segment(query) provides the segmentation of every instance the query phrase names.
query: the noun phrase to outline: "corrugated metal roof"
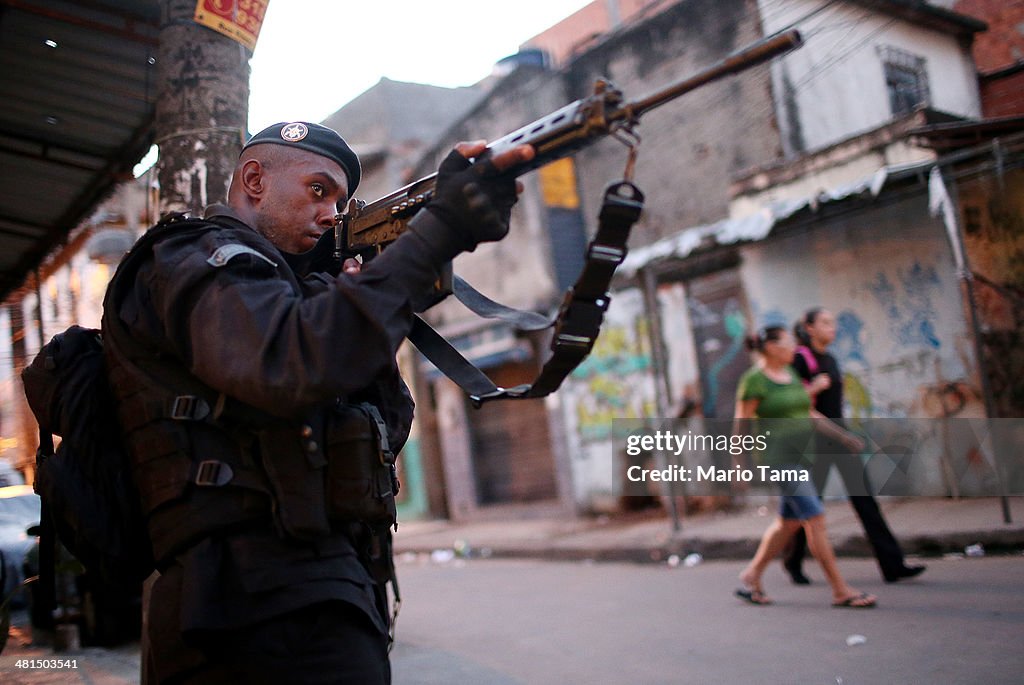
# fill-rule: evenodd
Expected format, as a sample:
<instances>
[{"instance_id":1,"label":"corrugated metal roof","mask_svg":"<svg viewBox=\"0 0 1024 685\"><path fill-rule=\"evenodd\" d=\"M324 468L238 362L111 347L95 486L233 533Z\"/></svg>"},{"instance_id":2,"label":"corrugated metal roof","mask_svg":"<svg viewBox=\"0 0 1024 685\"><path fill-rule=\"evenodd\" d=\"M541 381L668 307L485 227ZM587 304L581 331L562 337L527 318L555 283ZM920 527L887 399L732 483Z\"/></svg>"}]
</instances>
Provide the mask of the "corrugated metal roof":
<instances>
[{"instance_id":1,"label":"corrugated metal roof","mask_svg":"<svg viewBox=\"0 0 1024 685\"><path fill-rule=\"evenodd\" d=\"M0 149L0 299L17 287L120 180L131 178L131 170L152 144L159 6L155 0L0 0Z\"/></svg>"}]
</instances>

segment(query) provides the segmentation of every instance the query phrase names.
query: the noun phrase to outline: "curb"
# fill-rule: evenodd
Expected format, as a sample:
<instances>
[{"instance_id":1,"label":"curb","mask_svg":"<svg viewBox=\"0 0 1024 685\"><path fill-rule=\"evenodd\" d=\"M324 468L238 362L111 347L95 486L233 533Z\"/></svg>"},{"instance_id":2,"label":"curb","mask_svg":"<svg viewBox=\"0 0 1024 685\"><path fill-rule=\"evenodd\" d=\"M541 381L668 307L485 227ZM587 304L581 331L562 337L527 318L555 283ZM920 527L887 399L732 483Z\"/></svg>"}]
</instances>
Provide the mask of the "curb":
<instances>
[{"instance_id":1,"label":"curb","mask_svg":"<svg viewBox=\"0 0 1024 685\"><path fill-rule=\"evenodd\" d=\"M460 554L460 558L481 559L524 559L546 561L577 562L663 563L673 555L680 557L696 552L706 560L749 560L756 551L759 539L721 539L693 537L674 540L664 544L597 547L525 546L480 543ZM1002 531L985 530L970 532L903 536L900 541L905 554L919 556L940 556L946 554L964 554L968 545L981 545L985 554L1012 554L1024 551L1024 528ZM863 535L853 535L833 542L837 557L854 558L872 558L874 553ZM430 554L438 549L452 549L411 544L396 547L395 554Z\"/></svg>"}]
</instances>

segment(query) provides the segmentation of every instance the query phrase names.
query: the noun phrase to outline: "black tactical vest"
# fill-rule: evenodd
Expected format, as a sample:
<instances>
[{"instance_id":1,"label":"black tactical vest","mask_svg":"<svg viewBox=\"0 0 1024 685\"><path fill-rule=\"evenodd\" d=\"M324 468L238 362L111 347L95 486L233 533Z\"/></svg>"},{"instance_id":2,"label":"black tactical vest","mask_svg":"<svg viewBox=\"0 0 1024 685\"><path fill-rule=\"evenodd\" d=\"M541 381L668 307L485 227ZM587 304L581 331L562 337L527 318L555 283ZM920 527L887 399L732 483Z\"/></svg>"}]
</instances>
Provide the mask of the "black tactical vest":
<instances>
[{"instance_id":1,"label":"black tactical vest","mask_svg":"<svg viewBox=\"0 0 1024 685\"><path fill-rule=\"evenodd\" d=\"M105 351L122 427L159 566L205 537L272 525L284 536L298 541L316 541L359 522L381 527L395 523L394 455L387 443L387 429L374 405L336 402L310 410L307 415L298 419L276 418L215 391L187 372L173 355L142 347L132 336L119 317L120 305L132 290L140 264L152 254L153 246L170 231L196 233L223 228L214 222L176 217L161 222L140 239L119 266L105 297L103 327ZM244 231L236 231L241 242L219 249L207 262L217 269L237 254L257 252L261 246L255 238L247 245ZM300 293L299 281L286 265L275 265L281 277Z\"/></svg>"}]
</instances>

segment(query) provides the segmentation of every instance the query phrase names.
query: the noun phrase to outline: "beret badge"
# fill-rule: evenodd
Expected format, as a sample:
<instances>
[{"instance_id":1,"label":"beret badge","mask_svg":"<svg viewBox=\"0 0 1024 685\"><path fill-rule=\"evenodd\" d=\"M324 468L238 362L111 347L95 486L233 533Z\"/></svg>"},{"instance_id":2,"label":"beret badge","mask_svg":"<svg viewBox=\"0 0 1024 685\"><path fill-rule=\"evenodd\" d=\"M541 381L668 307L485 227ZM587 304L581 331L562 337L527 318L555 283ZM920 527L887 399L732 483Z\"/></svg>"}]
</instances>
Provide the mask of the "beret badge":
<instances>
[{"instance_id":1,"label":"beret badge","mask_svg":"<svg viewBox=\"0 0 1024 685\"><path fill-rule=\"evenodd\" d=\"M297 122L293 123L289 123L282 126L280 135L283 140L290 142L296 142L301 140L307 136L308 132L307 126L302 123Z\"/></svg>"}]
</instances>

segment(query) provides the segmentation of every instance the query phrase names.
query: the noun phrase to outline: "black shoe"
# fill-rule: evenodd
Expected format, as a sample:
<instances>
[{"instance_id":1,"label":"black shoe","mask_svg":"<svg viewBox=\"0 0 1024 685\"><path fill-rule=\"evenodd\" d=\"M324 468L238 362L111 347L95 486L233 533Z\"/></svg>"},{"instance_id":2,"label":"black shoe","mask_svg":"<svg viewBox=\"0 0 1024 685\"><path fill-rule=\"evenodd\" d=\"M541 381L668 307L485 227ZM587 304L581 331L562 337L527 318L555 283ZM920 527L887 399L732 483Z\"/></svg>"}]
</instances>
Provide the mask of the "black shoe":
<instances>
[{"instance_id":1,"label":"black shoe","mask_svg":"<svg viewBox=\"0 0 1024 685\"><path fill-rule=\"evenodd\" d=\"M885 573L884 578L887 583L893 583L918 576L926 570L926 566L922 565L917 565L915 566L903 566L894 573Z\"/></svg>"},{"instance_id":2,"label":"black shoe","mask_svg":"<svg viewBox=\"0 0 1024 685\"><path fill-rule=\"evenodd\" d=\"M790 576L792 583L798 585L807 585L811 584L811 580L808 577L804 575L799 565L784 563L784 568Z\"/></svg>"}]
</instances>

